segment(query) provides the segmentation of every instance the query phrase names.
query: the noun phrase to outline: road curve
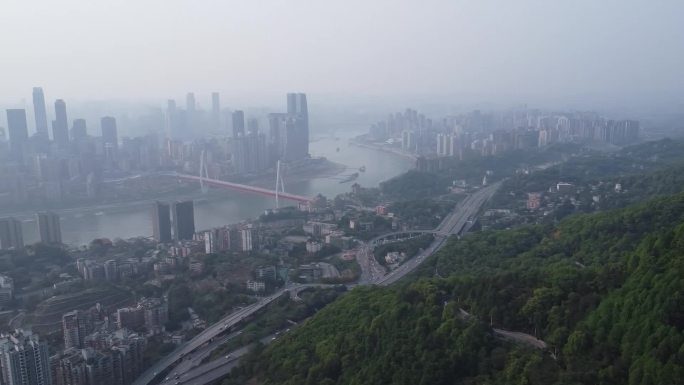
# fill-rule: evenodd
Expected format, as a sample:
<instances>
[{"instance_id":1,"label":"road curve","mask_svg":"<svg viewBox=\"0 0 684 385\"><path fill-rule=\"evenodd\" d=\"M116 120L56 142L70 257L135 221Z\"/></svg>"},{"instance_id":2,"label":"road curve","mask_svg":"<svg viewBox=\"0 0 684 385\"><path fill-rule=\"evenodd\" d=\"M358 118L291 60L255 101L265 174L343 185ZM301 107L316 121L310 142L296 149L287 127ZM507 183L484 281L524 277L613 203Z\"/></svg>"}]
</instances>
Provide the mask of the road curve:
<instances>
[{"instance_id":1,"label":"road curve","mask_svg":"<svg viewBox=\"0 0 684 385\"><path fill-rule=\"evenodd\" d=\"M447 239L446 235L453 235L460 234L472 218L480 210L482 206L496 191L500 187L501 181L481 189L465 198L454 209L442 222L436 230L436 237L432 244L417 256L411 259L387 275L373 279L368 283L383 286L389 285L399 280L418 266L429 256L440 249L445 244ZM134 381L132 385L148 385L154 381L156 377L180 360L218 335L261 309L290 290L300 290L307 287L331 286L325 285L312 284L286 287L271 295L262 299L258 302L230 314L218 322L208 327L192 339L183 344L152 366ZM351 288L356 285L346 285Z\"/></svg>"}]
</instances>

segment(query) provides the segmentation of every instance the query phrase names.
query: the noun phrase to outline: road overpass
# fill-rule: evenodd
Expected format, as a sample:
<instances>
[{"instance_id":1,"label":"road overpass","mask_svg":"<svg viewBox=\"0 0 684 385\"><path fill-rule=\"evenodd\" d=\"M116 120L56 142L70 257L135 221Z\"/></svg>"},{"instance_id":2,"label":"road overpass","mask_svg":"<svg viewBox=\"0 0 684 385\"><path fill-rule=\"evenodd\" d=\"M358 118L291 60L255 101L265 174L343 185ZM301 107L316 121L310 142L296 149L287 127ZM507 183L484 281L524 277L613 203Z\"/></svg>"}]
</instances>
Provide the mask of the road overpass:
<instances>
[{"instance_id":1,"label":"road overpass","mask_svg":"<svg viewBox=\"0 0 684 385\"><path fill-rule=\"evenodd\" d=\"M446 242L447 236L460 234L463 230L469 228L468 224L481 208L484 203L496 192L501 182L483 188L465 198L454 209L435 230L417 230L421 233L436 233L435 239L431 245L417 256L409 260L398 268L386 275L374 277L366 283L387 286L397 281L416 268L429 256L440 249ZM218 322L210 326L192 339L182 345L148 369L132 385L147 385L151 383L164 372L194 351L214 338L263 308L290 290L300 291L310 287L329 287L334 285L311 284L290 286L282 289L268 297L263 298L257 302L228 315ZM207 380L220 373L227 374L226 365L219 365L223 369L210 370L213 374L201 378ZM366 244L367 249L372 253L372 248ZM346 285L350 288L357 285ZM193 177L198 181L200 177Z\"/></svg>"},{"instance_id":2,"label":"road overpass","mask_svg":"<svg viewBox=\"0 0 684 385\"><path fill-rule=\"evenodd\" d=\"M208 327L196 336L182 345L149 368L133 382L133 385L146 385L151 383L164 372L183 358L203 345L210 342L213 338L224 332L269 304L289 290L289 288L285 288L270 296L261 299L257 302L228 315L218 322Z\"/></svg>"},{"instance_id":3,"label":"road overpass","mask_svg":"<svg viewBox=\"0 0 684 385\"><path fill-rule=\"evenodd\" d=\"M456 206L452 212L444 219L434 232L435 238L431 245L416 256L410 259L396 269L384 276L377 279L375 283L382 286L387 286L399 280L412 271L424 261L428 257L443 247L446 243L448 235L459 235L468 230L472 225L474 217L479 211L486 201L491 198L501 185L501 181L497 183L487 186L468 196Z\"/></svg>"}]
</instances>

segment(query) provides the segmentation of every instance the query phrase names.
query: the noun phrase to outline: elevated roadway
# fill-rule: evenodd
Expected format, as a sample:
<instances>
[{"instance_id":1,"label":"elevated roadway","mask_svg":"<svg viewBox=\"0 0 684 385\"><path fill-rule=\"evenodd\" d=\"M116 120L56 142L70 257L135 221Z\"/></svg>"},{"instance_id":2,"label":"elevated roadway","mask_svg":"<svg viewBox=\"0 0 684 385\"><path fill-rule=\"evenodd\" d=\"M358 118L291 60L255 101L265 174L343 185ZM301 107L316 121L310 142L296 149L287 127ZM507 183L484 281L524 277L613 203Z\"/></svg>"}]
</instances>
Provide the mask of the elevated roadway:
<instances>
[{"instance_id":1,"label":"elevated roadway","mask_svg":"<svg viewBox=\"0 0 684 385\"><path fill-rule=\"evenodd\" d=\"M360 284L376 284L382 286L387 286L399 280L418 266L429 256L440 249L445 244L448 235L458 235L465 229L469 229L469 224L485 202L496 192L501 182L499 182L481 189L465 198L454 209L442 222L436 230L419 230L420 233L435 233L435 239L432 244L417 256L408 261L395 270L383 276L375 276ZM208 327L192 339L185 343L153 365L134 381L133 385L147 385L168 375L167 370L204 345L213 342L214 338L263 308L284 294L292 290L296 292L312 287L329 287L335 285L312 284L304 285L288 286L269 296L261 299L257 302L228 315L218 322ZM228 374L225 363L219 369L204 368L215 374L225 370L223 375ZM207 384L212 375L208 375L199 381L192 384ZM371 254L373 248L367 247ZM346 285L350 288L356 285ZM201 178L192 176L197 180Z\"/></svg>"}]
</instances>

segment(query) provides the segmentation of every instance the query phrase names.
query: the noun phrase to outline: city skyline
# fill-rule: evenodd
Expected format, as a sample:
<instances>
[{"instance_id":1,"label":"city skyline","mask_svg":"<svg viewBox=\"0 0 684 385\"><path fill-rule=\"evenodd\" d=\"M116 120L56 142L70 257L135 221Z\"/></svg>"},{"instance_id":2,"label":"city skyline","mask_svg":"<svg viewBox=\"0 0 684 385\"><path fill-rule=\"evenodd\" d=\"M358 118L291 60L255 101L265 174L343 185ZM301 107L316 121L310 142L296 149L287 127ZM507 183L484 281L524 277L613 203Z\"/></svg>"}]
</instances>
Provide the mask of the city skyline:
<instances>
[{"instance_id":1,"label":"city skyline","mask_svg":"<svg viewBox=\"0 0 684 385\"><path fill-rule=\"evenodd\" d=\"M350 100L364 95L377 96L418 95L423 97L452 95L453 103L478 101L505 102L541 102L611 104L681 104L683 53L676 48L684 38L684 28L681 23L684 9L677 0L649 3L641 1L579 1L556 4L534 0L488 3L434 0L426 3L380 1L369 4L356 1L324 3L268 1L257 4L223 4L209 2L199 6L179 1L121 2L100 7L83 0L68 0L57 3L44 3L39 12L23 2L9 2L0 16L0 39L5 55L16 59L0 63L0 73L7 73L0 97L0 104L17 104L20 91L38 84L70 100L117 99L160 100L166 95L183 95L190 89L199 95L219 91L226 106L238 97L256 99L270 94L271 100L293 88L304 88L322 102L328 94ZM126 18L126 27L103 21ZM206 47L230 47L228 55Z\"/></svg>"}]
</instances>

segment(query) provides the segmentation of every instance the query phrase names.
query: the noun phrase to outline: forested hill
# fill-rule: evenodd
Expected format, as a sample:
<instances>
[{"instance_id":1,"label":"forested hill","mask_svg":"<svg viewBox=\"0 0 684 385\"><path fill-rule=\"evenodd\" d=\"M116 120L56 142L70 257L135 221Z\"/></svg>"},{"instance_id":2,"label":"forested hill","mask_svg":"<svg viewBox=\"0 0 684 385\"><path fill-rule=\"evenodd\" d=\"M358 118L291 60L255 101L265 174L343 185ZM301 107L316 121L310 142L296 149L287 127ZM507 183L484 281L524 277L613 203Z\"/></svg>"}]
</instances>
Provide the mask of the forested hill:
<instances>
[{"instance_id":1,"label":"forested hill","mask_svg":"<svg viewBox=\"0 0 684 385\"><path fill-rule=\"evenodd\" d=\"M264 384L680 384L684 376L684 193L617 210L596 214L574 216L553 227L526 227L510 230L477 233L449 243L440 253L427 261L420 273L423 277L411 283L391 288L358 288L321 311L304 325L271 346L252 355L227 383L243 383L249 380ZM490 321L494 327L530 333L546 341L550 348L545 352L499 340L491 332ZM459 316L459 308L465 309L481 321L466 320Z\"/></svg>"}]
</instances>

